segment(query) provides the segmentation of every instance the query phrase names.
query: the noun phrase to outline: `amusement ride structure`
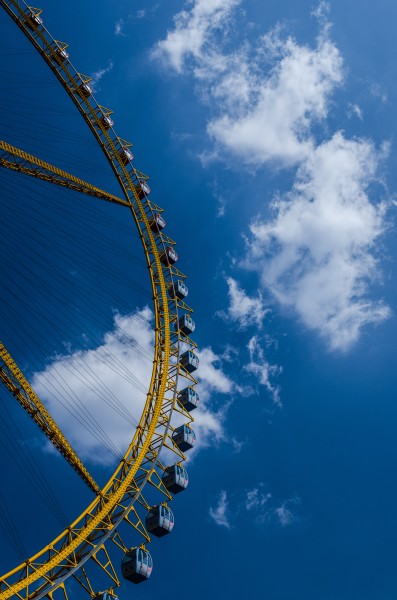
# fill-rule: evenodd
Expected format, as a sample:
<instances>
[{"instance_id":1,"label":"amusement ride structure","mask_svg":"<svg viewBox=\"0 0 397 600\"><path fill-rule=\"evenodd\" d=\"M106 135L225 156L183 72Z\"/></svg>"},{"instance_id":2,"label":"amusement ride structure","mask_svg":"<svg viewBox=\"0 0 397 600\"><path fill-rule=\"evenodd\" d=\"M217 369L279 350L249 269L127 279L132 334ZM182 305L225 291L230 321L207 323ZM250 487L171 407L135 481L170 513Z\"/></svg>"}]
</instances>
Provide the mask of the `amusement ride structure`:
<instances>
[{"instance_id":1,"label":"amusement ride structure","mask_svg":"<svg viewBox=\"0 0 397 600\"><path fill-rule=\"evenodd\" d=\"M154 325L154 352L152 372L144 408L128 448L109 481L101 489L5 346L0 342L0 380L57 450L74 469L93 494L92 501L74 521L37 553L0 577L0 600L15 598L26 600L44 598L67 598L70 581L78 582L90 597L111 600L120 583L119 575L136 584L148 578L152 570L152 559L147 548L152 535L160 537L172 531L174 518L169 506L173 495L184 490L189 482L183 463L185 454L195 443L191 412L199 403L194 374L198 366L195 342L190 338L196 327L191 317L192 309L186 304L187 288L184 275L175 265L178 258L173 240L164 233L165 223L162 209L151 201L148 177L134 167L130 143L118 136L113 129L112 111L102 106L95 100L89 77L79 73L71 63L66 43L55 40L45 28L41 10L27 5L21 0L0 0L0 5L20 29L63 87L85 121L110 165L121 189L121 197L109 193L3 140L0 141L0 166L34 178L112 203L132 213L148 267L153 301ZM108 581L107 589L100 592L89 568L94 563ZM147 498L145 489L154 489L159 502L153 505ZM128 538L119 529L126 524L133 530ZM173 414L179 416L179 426L174 425ZM131 547L131 538L136 539L136 545Z\"/></svg>"}]
</instances>

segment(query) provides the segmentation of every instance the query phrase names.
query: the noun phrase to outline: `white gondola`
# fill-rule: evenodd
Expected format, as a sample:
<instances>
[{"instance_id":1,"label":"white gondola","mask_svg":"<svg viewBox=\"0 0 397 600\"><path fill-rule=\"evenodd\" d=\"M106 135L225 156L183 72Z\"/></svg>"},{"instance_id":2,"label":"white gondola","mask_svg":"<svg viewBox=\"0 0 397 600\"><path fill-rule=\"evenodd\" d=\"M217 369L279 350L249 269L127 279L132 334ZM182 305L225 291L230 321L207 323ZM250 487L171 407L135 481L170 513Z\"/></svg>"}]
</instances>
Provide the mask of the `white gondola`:
<instances>
[{"instance_id":1,"label":"white gondola","mask_svg":"<svg viewBox=\"0 0 397 600\"><path fill-rule=\"evenodd\" d=\"M164 251L160 256L160 260L165 266L169 266L175 263L178 259L178 255L172 246L167 246Z\"/></svg>"},{"instance_id":2,"label":"white gondola","mask_svg":"<svg viewBox=\"0 0 397 600\"><path fill-rule=\"evenodd\" d=\"M175 331L179 331L185 335L189 336L190 335L195 331L195 323L188 314L183 314L175 324Z\"/></svg>"},{"instance_id":3,"label":"white gondola","mask_svg":"<svg viewBox=\"0 0 397 600\"><path fill-rule=\"evenodd\" d=\"M199 368L199 359L195 353L191 350L186 350L180 357L180 363L183 368L188 372L191 373Z\"/></svg>"},{"instance_id":4,"label":"white gondola","mask_svg":"<svg viewBox=\"0 0 397 600\"><path fill-rule=\"evenodd\" d=\"M92 87L86 82L81 82L80 86L79 84L79 88L80 90L82 95L86 98L90 97L92 95L93 91Z\"/></svg>"},{"instance_id":5,"label":"white gondola","mask_svg":"<svg viewBox=\"0 0 397 600\"><path fill-rule=\"evenodd\" d=\"M102 112L102 116L100 118L101 123L103 127L107 130L111 128L114 124L114 122L112 118L110 116L103 113Z\"/></svg>"},{"instance_id":6,"label":"white gondola","mask_svg":"<svg viewBox=\"0 0 397 600\"><path fill-rule=\"evenodd\" d=\"M157 537L162 537L170 533L174 526L174 516L172 512L168 506L162 505L152 507L149 511L146 516L146 527L149 533L153 534Z\"/></svg>"},{"instance_id":7,"label":"white gondola","mask_svg":"<svg viewBox=\"0 0 397 600\"><path fill-rule=\"evenodd\" d=\"M178 464L173 465L168 467L164 470L162 477L162 481L167 489L173 494L177 494L183 491L187 488L189 480L187 471L182 465Z\"/></svg>"},{"instance_id":8,"label":"white gondola","mask_svg":"<svg viewBox=\"0 0 397 600\"><path fill-rule=\"evenodd\" d=\"M199 396L197 392L190 386L183 389L178 395L178 400L183 407L189 412L190 412L199 406Z\"/></svg>"},{"instance_id":9,"label":"white gondola","mask_svg":"<svg viewBox=\"0 0 397 600\"><path fill-rule=\"evenodd\" d=\"M35 13L31 9L27 15L26 24L29 29L33 30L37 27L43 24L43 21L39 14Z\"/></svg>"},{"instance_id":10,"label":"white gondola","mask_svg":"<svg viewBox=\"0 0 397 600\"><path fill-rule=\"evenodd\" d=\"M175 297L182 300L187 297L188 293L188 289L186 285L182 280L179 280L175 282L168 288L168 293L171 298L175 298Z\"/></svg>"},{"instance_id":11,"label":"white gondola","mask_svg":"<svg viewBox=\"0 0 397 600\"><path fill-rule=\"evenodd\" d=\"M126 165L134 160L134 156L130 150L126 147L122 147L121 151L119 152L119 156L121 161L123 165Z\"/></svg>"},{"instance_id":12,"label":"white gondola","mask_svg":"<svg viewBox=\"0 0 397 600\"><path fill-rule=\"evenodd\" d=\"M69 53L63 48L58 45L56 45L55 52L56 56L63 62L65 62L69 57Z\"/></svg>"},{"instance_id":13,"label":"white gondola","mask_svg":"<svg viewBox=\"0 0 397 600\"><path fill-rule=\"evenodd\" d=\"M154 219L151 219L149 223L151 230L158 233L160 231L165 228L166 224L166 222L162 216L158 213L154 213L153 218Z\"/></svg>"},{"instance_id":14,"label":"white gondola","mask_svg":"<svg viewBox=\"0 0 397 600\"><path fill-rule=\"evenodd\" d=\"M190 426L185 424L180 426L174 430L172 437L173 441L182 452L184 452L193 448L196 442L196 436L193 430Z\"/></svg>"},{"instance_id":15,"label":"white gondola","mask_svg":"<svg viewBox=\"0 0 397 600\"><path fill-rule=\"evenodd\" d=\"M144 548L137 547L127 551L123 558L121 566L122 576L129 581L136 583L140 583L148 579L152 573L153 563L150 553Z\"/></svg>"},{"instance_id":16,"label":"white gondola","mask_svg":"<svg viewBox=\"0 0 397 600\"><path fill-rule=\"evenodd\" d=\"M144 197L149 195L151 190L150 189L149 185L144 181L139 181L136 185L135 183L135 188L137 192L140 199L143 199Z\"/></svg>"}]
</instances>

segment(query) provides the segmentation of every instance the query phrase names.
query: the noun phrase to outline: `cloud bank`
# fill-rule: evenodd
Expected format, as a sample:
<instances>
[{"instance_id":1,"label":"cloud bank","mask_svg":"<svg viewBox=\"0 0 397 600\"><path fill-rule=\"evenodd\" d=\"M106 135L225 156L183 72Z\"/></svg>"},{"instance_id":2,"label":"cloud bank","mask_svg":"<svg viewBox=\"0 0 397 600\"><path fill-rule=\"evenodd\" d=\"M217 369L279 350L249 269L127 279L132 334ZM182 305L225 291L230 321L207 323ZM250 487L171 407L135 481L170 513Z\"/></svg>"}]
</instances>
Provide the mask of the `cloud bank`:
<instances>
[{"instance_id":1,"label":"cloud bank","mask_svg":"<svg viewBox=\"0 0 397 600\"><path fill-rule=\"evenodd\" d=\"M387 155L384 146L378 149L371 140L361 137L348 139L341 130L328 134L328 118L333 105L335 90L345 82L346 76L342 55L330 36L329 5L322 0L312 14L318 21L319 34L312 45L299 43L279 25L255 40L241 24L238 13L240 2L229 0L194 0L174 18L174 28L154 48L152 55L180 75L194 78L198 95L208 109L207 132L211 145L200 154L204 163L216 159L226 161L228 166L245 167L252 173L261 168L295 170L295 180L289 192L275 194L272 204L273 212L269 217L269 206L264 203L263 215L251 223L246 260L240 265L258 272L260 289L267 290L279 304L308 328L320 334L331 350L346 351L358 340L364 327L380 323L389 317L391 311L381 300L373 298L371 292L374 285L381 283L380 253L382 236L387 229L386 212L388 203L379 198L380 170ZM234 279L228 278L230 306L227 314L245 327L241 310L245 305L252 319L264 318L259 305L253 305ZM364 116L358 106L350 102L351 109L361 120ZM239 31L237 44L234 33Z\"/></svg>"},{"instance_id":2,"label":"cloud bank","mask_svg":"<svg viewBox=\"0 0 397 600\"><path fill-rule=\"evenodd\" d=\"M375 182L382 155L370 141L361 139L348 140L339 131L331 139L320 144L299 168L293 190L274 203L275 217L270 220L258 220L251 225L251 237L246 265L259 271L262 285L269 289L282 306L292 308L308 328L318 331L334 350L346 350L358 339L363 326L381 322L390 315L390 310L382 301L369 299L369 286L379 281L380 264L377 255L377 244L386 229L386 202L371 202L369 190L371 183Z\"/></svg>"},{"instance_id":3,"label":"cloud bank","mask_svg":"<svg viewBox=\"0 0 397 600\"><path fill-rule=\"evenodd\" d=\"M43 371L35 373L32 380L33 387L81 458L95 464L109 465L120 459L131 441L144 406L152 369L154 337L152 327L153 316L151 310L147 307L130 315L115 315L113 329L105 334L101 345L88 350L78 350L53 358ZM198 388L202 404L195 412L196 421L193 426L198 436L195 452L205 447L218 444L226 439L224 424L227 406L216 412L211 403L213 393L223 394L228 397L234 388L234 384L223 372L219 357L208 347L200 351L201 382Z\"/></svg>"}]
</instances>

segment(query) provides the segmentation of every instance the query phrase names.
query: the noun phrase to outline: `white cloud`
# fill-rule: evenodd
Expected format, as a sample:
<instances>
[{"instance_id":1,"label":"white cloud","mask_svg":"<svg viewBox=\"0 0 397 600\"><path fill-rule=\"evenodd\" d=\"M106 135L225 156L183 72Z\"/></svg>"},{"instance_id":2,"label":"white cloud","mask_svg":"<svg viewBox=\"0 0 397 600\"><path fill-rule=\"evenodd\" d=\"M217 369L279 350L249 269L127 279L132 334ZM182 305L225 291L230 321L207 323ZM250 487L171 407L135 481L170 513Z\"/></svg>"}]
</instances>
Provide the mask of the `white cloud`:
<instances>
[{"instance_id":1,"label":"white cloud","mask_svg":"<svg viewBox=\"0 0 397 600\"><path fill-rule=\"evenodd\" d=\"M154 337L152 326L152 311L147 307L131 315L115 315L114 328L105 334L101 346L88 350L69 351L65 355L55 357L42 372L38 372L33 376L32 385L78 454L84 459L93 463L109 465L122 456L133 436L136 424L144 407L152 369ZM228 403L215 413L211 405L211 396L214 392L229 395L234 388L234 384L222 370L219 357L208 347L199 352L201 364L201 382L198 388L202 404L193 414L196 418L194 427L198 440L193 453L205 447L218 444L227 439L224 424ZM176 412L173 421L178 420ZM183 380L178 387L183 388Z\"/></svg>"},{"instance_id":2,"label":"white cloud","mask_svg":"<svg viewBox=\"0 0 397 600\"><path fill-rule=\"evenodd\" d=\"M210 347L197 351L200 361L199 375L200 381L200 393L204 399L210 397L211 393L216 392L226 394L230 394L234 388L234 383L224 372L221 367L221 360L220 356L214 353L212 349Z\"/></svg>"},{"instance_id":3,"label":"white cloud","mask_svg":"<svg viewBox=\"0 0 397 600\"><path fill-rule=\"evenodd\" d=\"M349 103L348 106L348 115L350 119L352 116L356 116L359 120L363 121L363 112L359 105L351 103Z\"/></svg>"},{"instance_id":4,"label":"white cloud","mask_svg":"<svg viewBox=\"0 0 397 600\"><path fill-rule=\"evenodd\" d=\"M286 527L296 523L299 523L301 520L300 516L296 513L295 508L298 505L302 503L301 499L296 495L282 502L277 506L271 509L267 514L263 515L263 521L268 522L274 521L275 522L282 527Z\"/></svg>"},{"instance_id":5,"label":"white cloud","mask_svg":"<svg viewBox=\"0 0 397 600\"><path fill-rule=\"evenodd\" d=\"M217 147L202 154L203 161L221 156L225 158L225 149L247 164L258 166L272 161L284 166L296 165L311 153L314 141L311 134L311 125L326 118L331 93L343 80L343 67L340 52L328 37L328 24L325 17L327 7L323 2L316 15L321 25L321 31L314 48L299 44L291 37L284 38L279 26L260 38L258 43L253 44L246 41L239 22L240 44L232 51L228 50L231 42L227 36L219 34L219 28L224 29L233 17L233 9L240 3L235 0L196 0L190 11L185 10L175 16L175 29L168 32L166 38L158 43L152 53L153 57L162 58L180 74L187 65L197 81L197 89L204 100L213 104L217 116L209 120L207 130ZM187 56L193 59L189 62L184 61Z\"/></svg>"},{"instance_id":6,"label":"white cloud","mask_svg":"<svg viewBox=\"0 0 397 600\"><path fill-rule=\"evenodd\" d=\"M197 435L197 443L193 450L189 453L189 458L194 457L197 451L212 445L217 445L228 440L228 436L225 430L225 423L227 412L231 401L232 393L237 390L234 382L223 372L221 357L214 353L211 348L205 348L196 352L200 361L198 375L199 383L197 388L200 398L200 406L193 412L194 421L193 427ZM212 407L214 394L222 394L227 397L227 401L223 403L220 409L214 411Z\"/></svg>"},{"instance_id":7,"label":"white cloud","mask_svg":"<svg viewBox=\"0 0 397 600\"><path fill-rule=\"evenodd\" d=\"M267 491L264 484L261 482L253 488L232 495L230 499L226 490L221 490L216 505L208 510L211 517L217 525L230 529L236 525L242 517L245 517L243 522L246 527L247 517L257 525L275 525L284 528L300 522L301 518L297 513L296 509L302 502L299 496L295 495L288 499L281 501L276 501L270 491Z\"/></svg>"},{"instance_id":8,"label":"white cloud","mask_svg":"<svg viewBox=\"0 0 397 600\"><path fill-rule=\"evenodd\" d=\"M241 452L242 448L244 447L246 443L245 441L241 441L237 439L234 437L232 437L231 441L232 449L233 447L233 452L237 454Z\"/></svg>"},{"instance_id":9,"label":"white cloud","mask_svg":"<svg viewBox=\"0 0 397 600\"><path fill-rule=\"evenodd\" d=\"M272 398L273 402L277 405L281 405L280 396L280 387L272 382L272 378L277 376L282 372L282 368L280 366L270 364L265 357L264 351L260 344L258 336L253 336L249 341L247 346L249 351L250 359L249 363L244 366L244 370L256 376L259 384L265 386Z\"/></svg>"},{"instance_id":10,"label":"white cloud","mask_svg":"<svg viewBox=\"0 0 397 600\"><path fill-rule=\"evenodd\" d=\"M319 22L319 34L314 45L303 45L284 33L279 25L255 42L247 39L244 23L238 23L240 40L232 45L231 24L237 25L233 10L238 4L230 1L216 2L195 0L191 7L176 16L174 29L157 45L153 54L166 60L178 72L193 76L199 97L211 109L206 129L214 145L200 153L203 165L215 159L226 160L228 164L245 165L252 170L262 166L298 168L297 176L292 191L274 202L276 218L253 223L250 250L246 265L259 271L263 288L269 289L282 306L295 312L307 328L320 332L332 349L347 350L359 337L364 326L386 320L391 311L380 301L372 300L369 287L380 280L378 256L381 235L385 229L385 204L371 202L368 190L370 184L376 183L377 167L384 156L383 151L377 151L371 142L363 138L348 139L340 132L319 143L320 128L315 126L326 123L335 89L342 84L345 75L341 53L330 37L329 4L322 0L312 13ZM385 93L372 83L369 91L385 102ZM357 104L350 104L349 111L362 120L362 110ZM226 12L226 17L219 22L211 13L216 8ZM259 375L261 371L259 361L252 361L248 369ZM238 311L238 299L234 307Z\"/></svg>"},{"instance_id":11,"label":"white cloud","mask_svg":"<svg viewBox=\"0 0 397 600\"><path fill-rule=\"evenodd\" d=\"M228 504L227 495L226 491L222 490L220 494L219 499L217 505L213 508L211 507L209 511L210 516L218 526L222 526L230 530L231 525L228 513Z\"/></svg>"},{"instance_id":12,"label":"white cloud","mask_svg":"<svg viewBox=\"0 0 397 600\"><path fill-rule=\"evenodd\" d=\"M369 92L370 90L371 95L378 99L384 104L388 102L388 96L386 91L377 83L371 83L369 87Z\"/></svg>"},{"instance_id":13,"label":"white cloud","mask_svg":"<svg viewBox=\"0 0 397 600\"><path fill-rule=\"evenodd\" d=\"M342 59L338 50L324 32L319 36L315 49L299 45L291 38L284 40L277 29L262 38L256 59L247 54L245 61L238 57L231 70L216 89L216 97L221 106L221 115L209 123L208 132L217 144L248 164L256 166L271 162L284 166L292 166L304 160L312 151L315 143L311 133L313 123L323 120L327 115L330 96L343 77ZM262 65L261 58L265 52L267 59ZM226 110L222 110L227 97ZM273 65L269 67L269 58Z\"/></svg>"},{"instance_id":14,"label":"white cloud","mask_svg":"<svg viewBox=\"0 0 397 600\"><path fill-rule=\"evenodd\" d=\"M147 8L137 10L136 17L138 19L146 19L152 17L158 9L160 5L158 2L151 7L145 7Z\"/></svg>"},{"instance_id":15,"label":"white cloud","mask_svg":"<svg viewBox=\"0 0 397 600\"><path fill-rule=\"evenodd\" d=\"M193 414L194 418L194 422L192 426L197 436L197 442L193 450L189 452L188 458L192 459L196 454L199 451L210 446L218 446L221 442L226 442L228 438L225 429L225 423L228 404L223 408L215 412L211 409L209 402L207 405L203 404L198 407Z\"/></svg>"},{"instance_id":16,"label":"white cloud","mask_svg":"<svg viewBox=\"0 0 397 600\"><path fill-rule=\"evenodd\" d=\"M211 184L210 188L212 195L216 201L217 207L217 214L216 212L217 217L221 218L225 216L227 203L228 203L228 198L222 193L221 189L217 180L215 179Z\"/></svg>"},{"instance_id":17,"label":"white cloud","mask_svg":"<svg viewBox=\"0 0 397 600\"><path fill-rule=\"evenodd\" d=\"M152 312L146 308L133 315L127 316L116 315L114 321L114 329L105 334L101 345L91 350L79 350L63 356L58 356L46 366L45 370L34 375L32 385L74 448L82 458L98 464L110 464L124 453L135 431L135 425L143 409L152 368L151 359L153 352L153 333L151 327Z\"/></svg>"},{"instance_id":18,"label":"white cloud","mask_svg":"<svg viewBox=\"0 0 397 600\"><path fill-rule=\"evenodd\" d=\"M283 503L282 505L274 509L274 513L281 527L285 527L300 520L294 513L293 513L291 509L287 507L287 503Z\"/></svg>"},{"instance_id":19,"label":"white cloud","mask_svg":"<svg viewBox=\"0 0 397 600\"><path fill-rule=\"evenodd\" d=\"M376 256L376 243L385 230L385 203L371 203L368 186L377 179L377 170L385 152L378 152L370 141L360 139L348 140L339 132L316 148L299 170L293 190L285 198L275 202L276 217L268 221L258 221L251 226L252 237L247 265L259 271L263 285L267 287L283 306L293 308L306 326L319 332L328 342L332 349L346 350L357 340L363 327L370 323L378 323L389 317L390 311L382 302L368 299L368 285L379 280L379 265Z\"/></svg>"},{"instance_id":20,"label":"white cloud","mask_svg":"<svg viewBox=\"0 0 397 600\"><path fill-rule=\"evenodd\" d=\"M207 47L211 35L214 30L224 27L233 8L239 4L242 0L193 0L191 11L183 10L174 17L175 28L168 32L165 39L157 43L152 53L153 57L161 58L172 66L177 72L182 73L187 57L192 57L197 60L204 56L205 50L212 51Z\"/></svg>"},{"instance_id":21,"label":"white cloud","mask_svg":"<svg viewBox=\"0 0 397 600\"><path fill-rule=\"evenodd\" d=\"M317 6L313 9L311 14L315 17L324 25L328 25L328 18L330 10L330 3L324 0L320 0L320 1Z\"/></svg>"},{"instance_id":22,"label":"white cloud","mask_svg":"<svg viewBox=\"0 0 397 600\"><path fill-rule=\"evenodd\" d=\"M114 65L112 61L109 61L107 66L92 73L91 74L92 80L91 84L94 90L94 91L98 92L100 89L99 84L103 77L112 70ZM117 34L121 36L121 33Z\"/></svg>"},{"instance_id":23,"label":"white cloud","mask_svg":"<svg viewBox=\"0 0 397 600\"><path fill-rule=\"evenodd\" d=\"M115 22L115 25L114 34L117 36L125 37L125 34L123 30L124 24L122 17Z\"/></svg>"},{"instance_id":24,"label":"white cloud","mask_svg":"<svg viewBox=\"0 0 397 600\"><path fill-rule=\"evenodd\" d=\"M261 509L268 504L272 497L272 494L269 492L263 492L263 487L261 483L260 486L252 489L246 492L245 507L247 511Z\"/></svg>"},{"instance_id":25,"label":"white cloud","mask_svg":"<svg viewBox=\"0 0 397 600\"><path fill-rule=\"evenodd\" d=\"M257 487L246 491L245 502L244 508L255 515L255 519L257 523L267 524L274 523L282 527L286 527L300 521L300 517L295 513L295 506L301 505L301 499L296 495L279 503L275 503L271 493L264 491L264 486L261 482Z\"/></svg>"},{"instance_id":26,"label":"white cloud","mask_svg":"<svg viewBox=\"0 0 397 600\"><path fill-rule=\"evenodd\" d=\"M217 314L226 320L229 320L237 324L240 328L244 329L251 326L261 329L263 324L264 317L268 311L265 309L262 297L259 292L256 297L249 297L241 288L236 280L229 276L226 280L228 287L229 306L226 312L220 310Z\"/></svg>"}]
</instances>

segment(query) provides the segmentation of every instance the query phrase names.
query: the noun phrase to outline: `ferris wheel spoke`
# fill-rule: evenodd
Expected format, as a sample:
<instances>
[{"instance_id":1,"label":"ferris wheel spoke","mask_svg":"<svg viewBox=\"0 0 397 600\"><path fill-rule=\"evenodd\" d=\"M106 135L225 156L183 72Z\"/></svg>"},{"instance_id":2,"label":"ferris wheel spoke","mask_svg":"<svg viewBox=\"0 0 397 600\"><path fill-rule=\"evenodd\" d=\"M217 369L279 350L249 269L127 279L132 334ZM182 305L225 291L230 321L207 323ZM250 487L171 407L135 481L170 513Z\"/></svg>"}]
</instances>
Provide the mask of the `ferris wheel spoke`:
<instances>
[{"instance_id":1,"label":"ferris wheel spoke","mask_svg":"<svg viewBox=\"0 0 397 600\"><path fill-rule=\"evenodd\" d=\"M67 440L57 424L30 385L3 344L0 341L0 381L11 393L55 447L66 460L75 470L92 491L97 494L101 491L99 487Z\"/></svg>"},{"instance_id":2,"label":"ferris wheel spoke","mask_svg":"<svg viewBox=\"0 0 397 600\"><path fill-rule=\"evenodd\" d=\"M90 196L105 200L109 202L128 207L130 207L130 203L127 201L111 194L87 182L20 149L7 143L7 142L0 140L0 166L15 171L46 181L50 183L71 189Z\"/></svg>"}]
</instances>

